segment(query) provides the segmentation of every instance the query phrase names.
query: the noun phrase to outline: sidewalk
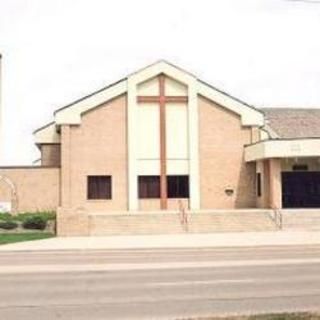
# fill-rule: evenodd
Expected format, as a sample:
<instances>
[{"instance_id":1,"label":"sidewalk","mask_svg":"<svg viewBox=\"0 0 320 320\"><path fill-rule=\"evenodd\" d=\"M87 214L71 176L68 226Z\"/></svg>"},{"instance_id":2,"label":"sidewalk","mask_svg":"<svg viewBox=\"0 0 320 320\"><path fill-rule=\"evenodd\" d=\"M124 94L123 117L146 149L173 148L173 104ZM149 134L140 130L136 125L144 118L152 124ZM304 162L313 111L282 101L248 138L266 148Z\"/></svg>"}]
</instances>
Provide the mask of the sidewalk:
<instances>
[{"instance_id":1,"label":"sidewalk","mask_svg":"<svg viewBox=\"0 0 320 320\"><path fill-rule=\"evenodd\" d=\"M216 247L236 247L259 246L301 245L313 245L320 244L320 232L259 232L225 233L203 234L180 234L121 236L91 237L66 237L54 238L9 244L0 246L0 252L17 251L36 251L59 250L83 250L87 249L92 250L115 249L141 249L164 248L193 248Z\"/></svg>"}]
</instances>

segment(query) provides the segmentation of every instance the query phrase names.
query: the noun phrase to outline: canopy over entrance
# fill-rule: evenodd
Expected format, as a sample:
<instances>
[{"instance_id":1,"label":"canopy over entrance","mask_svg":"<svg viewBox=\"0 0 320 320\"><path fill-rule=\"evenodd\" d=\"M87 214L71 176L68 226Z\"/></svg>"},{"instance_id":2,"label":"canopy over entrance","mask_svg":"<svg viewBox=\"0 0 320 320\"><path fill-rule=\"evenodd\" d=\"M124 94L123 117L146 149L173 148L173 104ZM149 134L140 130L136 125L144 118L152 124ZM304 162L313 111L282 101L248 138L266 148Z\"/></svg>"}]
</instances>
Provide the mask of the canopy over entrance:
<instances>
[{"instance_id":1,"label":"canopy over entrance","mask_svg":"<svg viewBox=\"0 0 320 320\"><path fill-rule=\"evenodd\" d=\"M299 138L297 139L280 139L259 141L259 142L249 145L245 147L245 159L247 162L274 158L285 158L316 157L320 157L320 138Z\"/></svg>"}]
</instances>

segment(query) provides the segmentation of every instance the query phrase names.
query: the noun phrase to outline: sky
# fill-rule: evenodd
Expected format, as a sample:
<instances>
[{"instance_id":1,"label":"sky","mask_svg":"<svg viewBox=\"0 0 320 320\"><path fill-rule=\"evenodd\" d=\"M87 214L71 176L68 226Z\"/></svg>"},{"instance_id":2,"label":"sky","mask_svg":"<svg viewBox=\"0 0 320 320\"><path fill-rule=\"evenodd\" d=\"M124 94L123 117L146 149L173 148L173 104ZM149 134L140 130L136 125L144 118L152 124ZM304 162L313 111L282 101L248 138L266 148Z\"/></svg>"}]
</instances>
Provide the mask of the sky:
<instances>
[{"instance_id":1,"label":"sky","mask_svg":"<svg viewBox=\"0 0 320 320\"><path fill-rule=\"evenodd\" d=\"M136 0L0 0L0 52L2 56L1 80L2 114L0 125L0 165L29 165L40 156L33 142L32 131L52 120L54 110L124 77L138 69L161 59L165 59L191 72L201 79L257 107L320 107L320 0L165 0L159 1Z\"/></svg>"}]
</instances>

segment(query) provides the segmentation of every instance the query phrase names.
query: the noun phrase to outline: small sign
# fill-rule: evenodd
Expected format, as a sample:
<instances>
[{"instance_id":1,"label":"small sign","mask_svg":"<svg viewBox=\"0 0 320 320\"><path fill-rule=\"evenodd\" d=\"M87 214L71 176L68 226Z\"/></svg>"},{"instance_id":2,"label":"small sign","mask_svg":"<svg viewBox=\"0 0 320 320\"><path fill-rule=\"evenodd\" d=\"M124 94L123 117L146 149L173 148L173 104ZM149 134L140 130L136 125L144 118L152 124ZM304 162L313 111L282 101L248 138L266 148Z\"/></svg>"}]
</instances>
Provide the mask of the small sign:
<instances>
[{"instance_id":1,"label":"small sign","mask_svg":"<svg viewBox=\"0 0 320 320\"><path fill-rule=\"evenodd\" d=\"M8 202L0 201L0 213L3 212L1 213L6 212L11 212L12 207L11 202Z\"/></svg>"}]
</instances>

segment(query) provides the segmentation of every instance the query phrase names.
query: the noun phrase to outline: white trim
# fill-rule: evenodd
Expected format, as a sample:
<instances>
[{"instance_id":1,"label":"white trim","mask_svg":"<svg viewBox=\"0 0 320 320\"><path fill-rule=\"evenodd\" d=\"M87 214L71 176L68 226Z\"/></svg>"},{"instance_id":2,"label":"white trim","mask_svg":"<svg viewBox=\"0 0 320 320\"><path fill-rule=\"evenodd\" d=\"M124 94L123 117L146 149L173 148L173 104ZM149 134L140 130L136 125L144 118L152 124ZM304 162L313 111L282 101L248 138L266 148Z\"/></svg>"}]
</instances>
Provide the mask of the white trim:
<instances>
[{"instance_id":1,"label":"white trim","mask_svg":"<svg viewBox=\"0 0 320 320\"><path fill-rule=\"evenodd\" d=\"M185 71L183 71L180 69L164 61L160 61L143 69L132 74L127 78L130 79L134 79L134 80L137 84L141 83L158 75L161 73L163 73L170 77L171 77L175 80L177 80L184 84L187 84L191 82L197 78L193 76Z\"/></svg>"},{"instance_id":2,"label":"white trim","mask_svg":"<svg viewBox=\"0 0 320 320\"><path fill-rule=\"evenodd\" d=\"M52 123L34 132L34 139L36 144L55 143L60 143L61 139L60 134L58 134L56 128L56 124L54 123Z\"/></svg>"},{"instance_id":3,"label":"white trim","mask_svg":"<svg viewBox=\"0 0 320 320\"><path fill-rule=\"evenodd\" d=\"M268 136L268 138L270 137L272 139L277 139L281 137L271 128L269 124L265 124L265 125L262 129L261 127L261 131L265 132Z\"/></svg>"},{"instance_id":4,"label":"white trim","mask_svg":"<svg viewBox=\"0 0 320 320\"><path fill-rule=\"evenodd\" d=\"M198 93L203 96L236 113L240 115L241 119L242 125L247 126L264 126L264 117L263 113L241 102L236 100L229 96L218 91L202 82L198 81Z\"/></svg>"},{"instance_id":5,"label":"white trim","mask_svg":"<svg viewBox=\"0 0 320 320\"><path fill-rule=\"evenodd\" d=\"M247 162L254 161L271 158L279 158L302 157L320 157L320 139L313 139L302 139L280 140L270 140L262 141L258 143L251 145L245 147L245 161Z\"/></svg>"},{"instance_id":6,"label":"white trim","mask_svg":"<svg viewBox=\"0 0 320 320\"><path fill-rule=\"evenodd\" d=\"M160 163L159 159L139 159L137 162L137 175L160 175ZM167 159L167 175L189 175L189 159Z\"/></svg>"},{"instance_id":7,"label":"white trim","mask_svg":"<svg viewBox=\"0 0 320 320\"><path fill-rule=\"evenodd\" d=\"M104 90L97 93L71 105L70 106L57 111L55 114L55 121L57 125L66 124L71 124L75 125L81 123L81 114L116 97L127 92L127 80L122 81L109 87Z\"/></svg>"},{"instance_id":8,"label":"white trim","mask_svg":"<svg viewBox=\"0 0 320 320\"><path fill-rule=\"evenodd\" d=\"M196 79L196 77L187 72L180 69L164 61L161 61L154 64L132 74L128 78L105 89L99 92L81 100L67 107L57 111L55 114L55 121L57 125L64 124L81 124L81 114L109 100L127 92L129 80L136 84L141 83L161 73L163 73L187 85L193 82L196 86L197 93L240 115L242 121L242 125L247 126L260 126L264 125L264 117L263 113L243 103L220 91L215 89L208 85Z\"/></svg>"},{"instance_id":9,"label":"white trim","mask_svg":"<svg viewBox=\"0 0 320 320\"><path fill-rule=\"evenodd\" d=\"M162 73L184 84L188 87L188 127L189 149L189 164L190 186L190 205L191 209L200 209L200 203L199 169L198 128L198 122L197 79L193 76L163 61L161 61L129 76L128 79L128 166L129 210L133 211L138 209L138 202L137 179L138 174L137 151L137 129L136 131L137 120L136 116L137 112L137 104L136 100L137 92L137 85Z\"/></svg>"}]
</instances>

